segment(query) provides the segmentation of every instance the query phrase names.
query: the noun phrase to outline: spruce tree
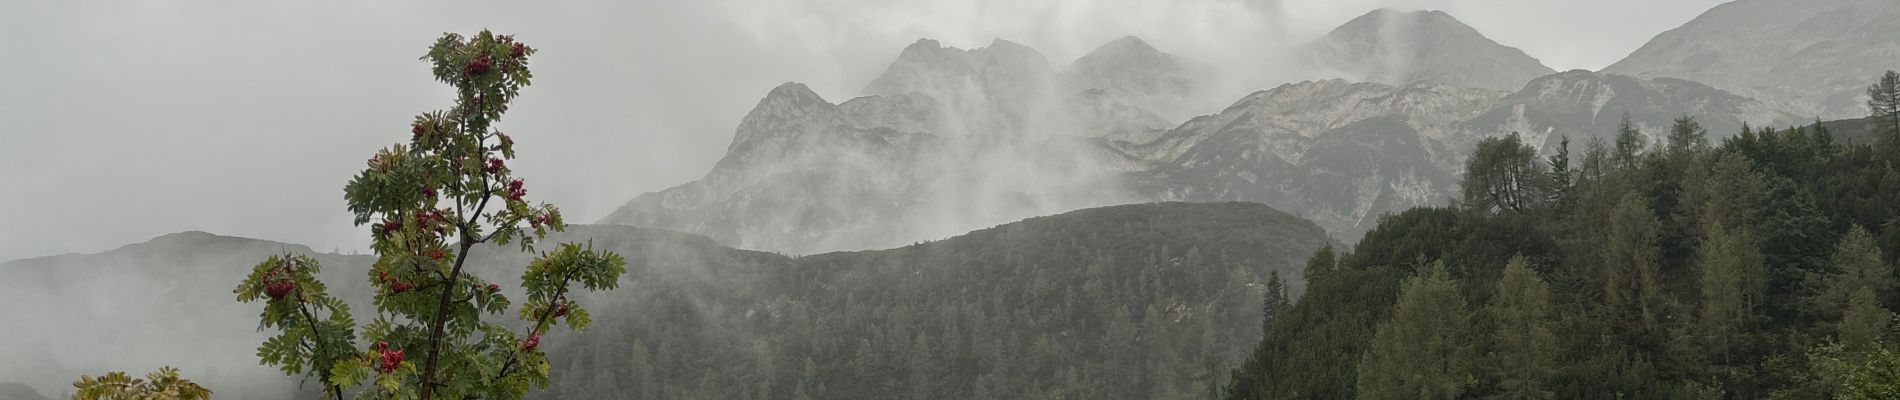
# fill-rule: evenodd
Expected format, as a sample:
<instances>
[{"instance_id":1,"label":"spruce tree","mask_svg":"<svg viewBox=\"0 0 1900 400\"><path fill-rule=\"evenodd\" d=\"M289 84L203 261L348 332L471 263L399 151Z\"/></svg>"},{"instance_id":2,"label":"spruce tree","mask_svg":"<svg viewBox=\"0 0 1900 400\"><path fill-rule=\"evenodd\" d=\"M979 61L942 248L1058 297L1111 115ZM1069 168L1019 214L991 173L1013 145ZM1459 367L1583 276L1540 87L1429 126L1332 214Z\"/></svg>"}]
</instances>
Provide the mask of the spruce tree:
<instances>
[{"instance_id":1,"label":"spruce tree","mask_svg":"<svg viewBox=\"0 0 1900 400\"><path fill-rule=\"evenodd\" d=\"M1290 303L1284 282L1277 270L1270 272L1263 298L1262 334L1269 329L1279 313L1283 312L1290 307Z\"/></svg>"}]
</instances>

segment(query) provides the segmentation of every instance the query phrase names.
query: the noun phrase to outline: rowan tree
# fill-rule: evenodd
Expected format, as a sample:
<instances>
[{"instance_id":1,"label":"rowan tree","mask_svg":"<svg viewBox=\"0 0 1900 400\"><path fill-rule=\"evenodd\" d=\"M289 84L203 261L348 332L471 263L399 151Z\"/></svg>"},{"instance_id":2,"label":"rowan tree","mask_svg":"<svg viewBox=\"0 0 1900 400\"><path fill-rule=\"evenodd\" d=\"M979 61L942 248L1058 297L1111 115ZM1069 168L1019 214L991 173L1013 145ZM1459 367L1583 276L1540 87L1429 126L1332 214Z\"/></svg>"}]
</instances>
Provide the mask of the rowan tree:
<instances>
[{"instance_id":1,"label":"rowan tree","mask_svg":"<svg viewBox=\"0 0 1900 400\"><path fill-rule=\"evenodd\" d=\"M530 205L524 184L507 165L515 156L514 139L494 128L522 87L530 85L529 58L537 51L510 36L483 31L471 37L451 33L441 36L421 59L431 65L434 78L457 89L453 107L416 116L405 135L409 140L375 152L364 170L344 186L345 198L358 226L369 225L377 261L364 272L374 290L374 319L358 325L345 302L329 296L315 274L321 269L314 257L288 254L261 261L236 289L239 302L264 301L261 326L279 331L259 348L259 359L292 375L304 374L321 382L325 397L338 399L366 380L374 384L356 393L362 399L519 399L531 388L548 385L549 362L539 346L545 334L558 325L584 330L591 318L569 295L576 287L603 291L616 287L625 265L621 256L566 242L538 255L520 275L520 287L525 295L517 311L525 323L516 328L489 320L512 306L500 285L465 268L470 251L481 245L517 245L520 251L533 252L538 238L566 228L559 210L545 203Z\"/></svg>"}]
</instances>

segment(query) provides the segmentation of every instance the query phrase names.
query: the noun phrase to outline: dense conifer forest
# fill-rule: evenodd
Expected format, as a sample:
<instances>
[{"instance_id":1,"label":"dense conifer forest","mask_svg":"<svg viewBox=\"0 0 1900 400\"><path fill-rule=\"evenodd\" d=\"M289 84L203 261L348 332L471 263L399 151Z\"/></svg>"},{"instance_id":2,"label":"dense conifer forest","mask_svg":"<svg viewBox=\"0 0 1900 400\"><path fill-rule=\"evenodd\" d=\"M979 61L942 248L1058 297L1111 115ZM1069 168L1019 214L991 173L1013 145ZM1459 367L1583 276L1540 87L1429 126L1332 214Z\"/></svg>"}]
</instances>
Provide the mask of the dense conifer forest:
<instances>
[{"instance_id":1,"label":"dense conifer forest","mask_svg":"<svg viewBox=\"0 0 1900 400\"><path fill-rule=\"evenodd\" d=\"M1263 339L1226 389L1231 399L1324 398L1403 399L1438 398L1892 398L1900 393L1900 335L1893 311L1900 302L1894 271L1900 232L1900 120L1893 72L1869 90L1871 118L1788 128L1749 127L1719 140L1686 116L1653 143L1626 122L1611 143L1593 142L1539 153L1513 135L1481 141L1467 165L1463 199L1450 207L1416 209L1385 217L1350 253L1321 252L1310 258L1307 293L1282 312L1268 300L1269 322Z\"/></svg>"}]
</instances>

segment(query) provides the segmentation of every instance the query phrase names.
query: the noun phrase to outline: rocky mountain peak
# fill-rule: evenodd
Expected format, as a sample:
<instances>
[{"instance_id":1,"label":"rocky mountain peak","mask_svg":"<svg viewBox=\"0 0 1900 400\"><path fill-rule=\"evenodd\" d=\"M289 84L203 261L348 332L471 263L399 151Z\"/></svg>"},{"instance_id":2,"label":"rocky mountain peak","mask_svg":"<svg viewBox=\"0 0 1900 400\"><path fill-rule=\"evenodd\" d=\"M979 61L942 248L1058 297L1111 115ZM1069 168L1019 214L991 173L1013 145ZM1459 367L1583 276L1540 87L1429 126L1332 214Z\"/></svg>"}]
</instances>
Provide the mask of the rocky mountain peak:
<instances>
[{"instance_id":1,"label":"rocky mountain peak","mask_svg":"<svg viewBox=\"0 0 1900 400\"><path fill-rule=\"evenodd\" d=\"M1453 87L1514 90L1533 78L1555 72L1518 49L1500 44L1443 11L1421 11L1403 12L1390 9L1379 9L1351 20L1307 46L1305 57L1310 64L1338 77L1403 86L1421 83L1445 84Z\"/></svg>"}]
</instances>

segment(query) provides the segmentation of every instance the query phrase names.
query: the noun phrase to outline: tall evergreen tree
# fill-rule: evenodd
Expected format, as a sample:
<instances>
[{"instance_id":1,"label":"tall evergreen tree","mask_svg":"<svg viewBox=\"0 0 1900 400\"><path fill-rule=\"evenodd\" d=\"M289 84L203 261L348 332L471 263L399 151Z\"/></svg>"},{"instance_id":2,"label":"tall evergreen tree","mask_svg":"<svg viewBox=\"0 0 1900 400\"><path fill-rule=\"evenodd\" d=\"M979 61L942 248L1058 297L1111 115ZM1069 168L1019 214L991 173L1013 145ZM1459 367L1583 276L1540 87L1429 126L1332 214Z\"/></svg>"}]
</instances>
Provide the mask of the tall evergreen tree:
<instances>
[{"instance_id":1,"label":"tall evergreen tree","mask_svg":"<svg viewBox=\"0 0 1900 400\"><path fill-rule=\"evenodd\" d=\"M1756 308L1763 300L1763 280L1765 269L1756 241L1746 232L1727 229L1721 222L1712 222L1707 229L1699 251L1701 310L1701 332L1706 335L1704 341L1713 359L1729 365L1734 352L1737 336L1743 335L1756 313Z\"/></svg>"},{"instance_id":2,"label":"tall evergreen tree","mask_svg":"<svg viewBox=\"0 0 1900 400\"><path fill-rule=\"evenodd\" d=\"M1570 154L1570 139L1565 136L1561 138L1559 146L1555 154L1548 157L1547 165L1549 172L1550 199L1554 204L1567 196L1574 180L1573 176L1574 172L1571 167Z\"/></svg>"},{"instance_id":3,"label":"tall evergreen tree","mask_svg":"<svg viewBox=\"0 0 1900 400\"><path fill-rule=\"evenodd\" d=\"M1491 352L1485 359L1489 374L1497 379L1496 397L1506 399L1549 399L1554 394L1544 386L1556 372L1556 355L1561 351L1551 327L1552 315L1548 286L1530 266L1530 262L1522 256L1516 256L1509 261L1497 282L1495 294L1485 313L1493 330Z\"/></svg>"},{"instance_id":4,"label":"tall evergreen tree","mask_svg":"<svg viewBox=\"0 0 1900 400\"><path fill-rule=\"evenodd\" d=\"M1868 352L1880 347L1894 319L1894 313L1880 306L1871 287L1862 286L1849 295L1848 302L1844 315L1837 327L1839 341L1851 352Z\"/></svg>"},{"instance_id":5,"label":"tall evergreen tree","mask_svg":"<svg viewBox=\"0 0 1900 400\"><path fill-rule=\"evenodd\" d=\"M1612 160L1618 168L1629 168L1635 166L1646 145L1646 140L1633 123L1629 114L1625 113L1621 118L1613 145Z\"/></svg>"},{"instance_id":6,"label":"tall evergreen tree","mask_svg":"<svg viewBox=\"0 0 1900 400\"><path fill-rule=\"evenodd\" d=\"M1667 141L1667 151L1672 157L1706 149L1709 145L1707 132L1693 117L1683 116L1675 119Z\"/></svg>"},{"instance_id":7,"label":"tall evergreen tree","mask_svg":"<svg viewBox=\"0 0 1900 400\"><path fill-rule=\"evenodd\" d=\"M1284 282L1277 270L1270 272L1263 297L1262 330L1263 334L1268 330L1278 314L1290 308L1290 303Z\"/></svg>"},{"instance_id":8,"label":"tall evergreen tree","mask_svg":"<svg viewBox=\"0 0 1900 400\"><path fill-rule=\"evenodd\" d=\"M1662 331L1661 322L1666 304L1661 285L1660 272L1661 253L1657 243L1659 224L1642 197L1634 193L1626 193L1611 214L1608 222L1607 241L1603 244L1604 260L1608 265L1604 266L1604 301L1613 325L1627 327L1626 333L1636 340L1656 340Z\"/></svg>"},{"instance_id":9,"label":"tall evergreen tree","mask_svg":"<svg viewBox=\"0 0 1900 400\"><path fill-rule=\"evenodd\" d=\"M1874 299L1884 299L1893 293L1896 283L1891 270L1885 266L1885 258L1870 232L1856 224L1842 236L1830 261L1834 269L1824 280L1814 308L1824 318L1839 318L1848 307L1855 292L1864 288L1870 291Z\"/></svg>"},{"instance_id":10,"label":"tall evergreen tree","mask_svg":"<svg viewBox=\"0 0 1900 400\"><path fill-rule=\"evenodd\" d=\"M1460 397L1474 382L1471 371L1473 361L1469 315L1465 302L1441 261L1406 281L1389 319L1379 325L1371 343L1357 366L1357 394L1359 399L1448 399Z\"/></svg>"},{"instance_id":11,"label":"tall evergreen tree","mask_svg":"<svg viewBox=\"0 0 1900 400\"><path fill-rule=\"evenodd\" d=\"M1327 243L1310 257L1304 269L1304 277L1308 283L1306 287L1314 286L1311 283L1319 280L1336 268L1337 264L1336 255L1331 243Z\"/></svg>"},{"instance_id":12,"label":"tall evergreen tree","mask_svg":"<svg viewBox=\"0 0 1900 400\"><path fill-rule=\"evenodd\" d=\"M1900 72L1889 71L1883 74L1881 78L1867 90L1869 108L1872 122L1877 132L1882 133L1889 146L1900 146Z\"/></svg>"}]
</instances>

